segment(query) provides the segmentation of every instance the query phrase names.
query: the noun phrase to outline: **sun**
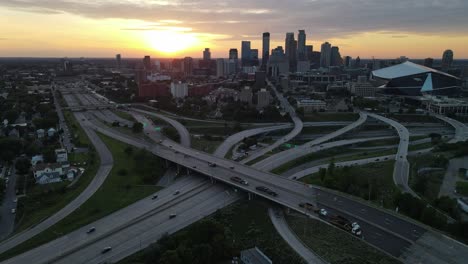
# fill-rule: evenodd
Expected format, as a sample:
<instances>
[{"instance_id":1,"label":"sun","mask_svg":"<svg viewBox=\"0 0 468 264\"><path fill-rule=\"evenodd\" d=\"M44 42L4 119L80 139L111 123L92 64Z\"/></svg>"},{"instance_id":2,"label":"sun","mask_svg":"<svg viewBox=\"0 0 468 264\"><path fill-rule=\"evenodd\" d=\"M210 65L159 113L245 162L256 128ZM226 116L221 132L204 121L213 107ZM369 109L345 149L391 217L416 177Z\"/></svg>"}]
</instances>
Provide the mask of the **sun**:
<instances>
[{"instance_id":1,"label":"sun","mask_svg":"<svg viewBox=\"0 0 468 264\"><path fill-rule=\"evenodd\" d=\"M199 41L195 35L188 33L182 32L172 31L166 30L168 31L150 31L146 33L146 38L149 46L153 49L163 53L170 54L176 53L190 48L196 45Z\"/></svg>"}]
</instances>

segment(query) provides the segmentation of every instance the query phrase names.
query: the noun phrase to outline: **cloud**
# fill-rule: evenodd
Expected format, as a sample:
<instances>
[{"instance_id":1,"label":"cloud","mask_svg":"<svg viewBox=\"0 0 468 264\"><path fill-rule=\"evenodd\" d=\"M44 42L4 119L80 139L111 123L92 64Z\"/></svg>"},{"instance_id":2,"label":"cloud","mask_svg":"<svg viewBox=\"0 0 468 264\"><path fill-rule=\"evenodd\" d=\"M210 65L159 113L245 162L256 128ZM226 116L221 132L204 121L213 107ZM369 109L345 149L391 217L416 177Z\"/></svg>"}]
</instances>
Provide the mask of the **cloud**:
<instances>
[{"instance_id":1,"label":"cloud","mask_svg":"<svg viewBox=\"0 0 468 264\"><path fill-rule=\"evenodd\" d=\"M124 19L137 19L160 24L154 27L165 26L171 24L180 27L189 27L194 32L236 36L247 35L259 36L264 31L270 31L273 37L284 38L284 33L304 29L308 32L308 38L313 40L345 37L367 32L393 32L391 36L399 38L410 33L447 35L468 34L468 17L465 12L468 8L468 1L464 0L305 0L286 1L282 0L261 0L251 1L225 0L214 2L209 0L50 0L1 0L0 7L45 14L68 13L95 19L117 18ZM144 30L137 27L132 30Z\"/></svg>"}]
</instances>

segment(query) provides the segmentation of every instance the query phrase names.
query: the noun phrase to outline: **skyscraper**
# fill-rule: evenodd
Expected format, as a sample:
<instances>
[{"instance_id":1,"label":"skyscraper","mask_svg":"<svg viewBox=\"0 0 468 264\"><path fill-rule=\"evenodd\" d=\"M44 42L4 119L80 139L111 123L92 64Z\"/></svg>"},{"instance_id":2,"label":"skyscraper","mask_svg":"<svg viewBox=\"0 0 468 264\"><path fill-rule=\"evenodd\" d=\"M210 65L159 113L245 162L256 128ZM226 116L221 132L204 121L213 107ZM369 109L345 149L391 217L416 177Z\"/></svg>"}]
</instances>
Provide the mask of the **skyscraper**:
<instances>
[{"instance_id":1,"label":"skyscraper","mask_svg":"<svg viewBox=\"0 0 468 264\"><path fill-rule=\"evenodd\" d=\"M321 54L320 63L320 67L329 67L331 64L331 44L327 42L326 42L321 45Z\"/></svg>"},{"instance_id":2,"label":"skyscraper","mask_svg":"<svg viewBox=\"0 0 468 264\"><path fill-rule=\"evenodd\" d=\"M242 41L241 46L241 62L243 67L246 66L250 66L251 54L251 42L249 41Z\"/></svg>"},{"instance_id":3,"label":"skyscraper","mask_svg":"<svg viewBox=\"0 0 468 264\"><path fill-rule=\"evenodd\" d=\"M454 54L452 50L445 50L442 57L442 70L446 71L452 66Z\"/></svg>"},{"instance_id":4,"label":"skyscraper","mask_svg":"<svg viewBox=\"0 0 468 264\"><path fill-rule=\"evenodd\" d=\"M434 62L433 58L426 58L424 61L424 66L432 68L433 66L433 60Z\"/></svg>"},{"instance_id":5,"label":"skyscraper","mask_svg":"<svg viewBox=\"0 0 468 264\"><path fill-rule=\"evenodd\" d=\"M289 65L289 71L291 72L295 72L297 63L297 43L295 39L294 38L294 33L290 32L288 32L287 34L286 32L285 47L285 52Z\"/></svg>"},{"instance_id":6,"label":"skyscraper","mask_svg":"<svg viewBox=\"0 0 468 264\"><path fill-rule=\"evenodd\" d=\"M270 49L270 34L269 32L265 32L263 33L262 52L262 69L265 69L269 59Z\"/></svg>"},{"instance_id":7,"label":"skyscraper","mask_svg":"<svg viewBox=\"0 0 468 264\"><path fill-rule=\"evenodd\" d=\"M224 59L220 58L219 58L217 59L216 60L216 76L219 77L223 77L225 74L225 63Z\"/></svg>"},{"instance_id":8,"label":"skyscraper","mask_svg":"<svg viewBox=\"0 0 468 264\"><path fill-rule=\"evenodd\" d=\"M303 61L307 59L306 56L306 35L305 30L299 30L298 36L297 55L297 60L299 61Z\"/></svg>"},{"instance_id":9,"label":"skyscraper","mask_svg":"<svg viewBox=\"0 0 468 264\"><path fill-rule=\"evenodd\" d=\"M311 61L312 59L313 49L313 45L306 45L305 50L305 54L306 60Z\"/></svg>"},{"instance_id":10,"label":"skyscraper","mask_svg":"<svg viewBox=\"0 0 468 264\"><path fill-rule=\"evenodd\" d=\"M349 56L345 56L344 61L344 66L349 68L350 67L351 67L352 58Z\"/></svg>"},{"instance_id":11,"label":"skyscraper","mask_svg":"<svg viewBox=\"0 0 468 264\"><path fill-rule=\"evenodd\" d=\"M185 76L191 76L193 73L193 59L190 57L185 57L183 61L183 71Z\"/></svg>"},{"instance_id":12,"label":"skyscraper","mask_svg":"<svg viewBox=\"0 0 468 264\"><path fill-rule=\"evenodd\" d=\"M331 54L330 65L333 66L341 66L342 64L342 60L341 55L337 46L333 46L331 49Z\"/></svg>"},{"instance_id":13,"label":"skyscraper","mask_svg":"<svg viewBox=\"0 0 468 264\"><path fill-rule=\"evenodd\" d=\"M237 60L238 58L238 50L236 49L230 49L229 52L229 59L233 59Z\"/></svg>"},{"instance_id":14,"label":"skyscraper","mask_svg":"<svg viewBox=\"0 0 468 264\"><path fill-rule=\"evenodd\" d=\"M146 55L147 56L144 56L143 62L144 70L149 71L152 69L151 64L151 60L150 56Z\"/></svg>"},{"instance_id":15,"label":"skyscraper","mask_svg":"<svg viewBox=\"0 0 468 264\"><path fill-rule=\"evenodd\" d=\"M358 56L355 61L355 65L354 63L355 68L360 68L361 66L361 61L359 56Z\"/></svg>"},{"instance_id":16,"label":"skyscraper","mask_svg":"<svg viewBox=\"0 0 468 264\"><path fill-rule=\"evenodd\" d=\"M259 55L258 57L259 52L258 49L251 49L251 60L250 58L251 64L249 65L254 66L258 66L259 62L259 57L258 59Z\"/></svg>"},{"instance_id":17,"label":"skyscraper","mask_svg":"<svg viewBox=\"0 0 468 264\"><path fill-rule=\"evenodd\" d=\"M209 48L205 48L205 50L203 52L203 60L207 61L211 60L211 53Z\"/></svg>"},{"instance_id":18,"label":"skyscraper","mask_svg":"<svg viewBox=\"0 0 468 264\"><path fill-rule=\"evenodd\" d=\"M116 63L117 69L120 69L121 67L121 54L117 54L116 57Z\"/></svg>"}]
</instances>

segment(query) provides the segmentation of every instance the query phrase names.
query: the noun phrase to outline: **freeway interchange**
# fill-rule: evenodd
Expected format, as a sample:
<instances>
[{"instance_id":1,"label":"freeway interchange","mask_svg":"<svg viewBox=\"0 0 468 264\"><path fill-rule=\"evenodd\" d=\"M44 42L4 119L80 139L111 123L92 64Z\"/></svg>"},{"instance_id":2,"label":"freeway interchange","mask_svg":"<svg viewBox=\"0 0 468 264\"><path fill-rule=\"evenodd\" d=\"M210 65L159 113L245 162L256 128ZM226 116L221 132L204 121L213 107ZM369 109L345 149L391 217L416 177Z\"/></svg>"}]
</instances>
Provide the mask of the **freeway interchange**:
<instances>
[{"instance_id":1,"label":"freeway interchange","mask_svg":"<svg viewBox=\"0 0 468 264\"><path fill-rule=\"evenodd\" d=\"M7 263L22 263L32 260L36 263L102 263L102 261L116 261L147 246L165 233L172 233L237 200L239 196L232 190L243 190L250 197L259 196L296 211L303 213L320 220L315 213L304 210L299 203L308 202L354 221L358 221L364 233L363 240L396 258L445 263L440 257L442 251L449 251L454 248L459 250L452 259L459 260L466 256L466 247L413 221L343 194L325 189L307 185L247 166L222 158L222 153L229 149L227 144L216 156L190 149L189 135L181 135L183 145L161 137L157 144L137 139L117 131L102 123L98 119L105 121L103 115L90 112L75 112L77 119L83 126L134 146L147 149L157 156L202 175L208 176L211 181L195 176L187 176L158 193L158 199L154 200L149 197L69 234L4 262ZM421 254L421 245L434 238L444 242L439 249L427 249ZM292 138L300 132L303 125L295 122L295 129L285 138ZM265 186L279 195L273 196L256 189L260 186ZM233 176L248 181L248 185L232 181ZM100 250L109 245L113 247L112 251L103 255ZM96 227L97 232L87 236L86 231L91 226ZM151 113L135 109L133 113L150 115ZM168 118L164 120L176 127L180 125ZM308 145L322 144L326 141L317 140L315 144ZM171 214L177 214L173 220L167 217ZM180 196L173 195L174 191L180 191ZM87 103L97 103L88 98ZM80 99L81 103L86 103L86 99ZM278 160L291 160L288 158L281 158ZM348 131L356 127L351 125ZM263 129L251 133L257 134ZM397 132L405 132L403 128ZM402 136L407 139L407 133ZM215 184L220 181L225 184Z\"/></svg>"}]
</instances>

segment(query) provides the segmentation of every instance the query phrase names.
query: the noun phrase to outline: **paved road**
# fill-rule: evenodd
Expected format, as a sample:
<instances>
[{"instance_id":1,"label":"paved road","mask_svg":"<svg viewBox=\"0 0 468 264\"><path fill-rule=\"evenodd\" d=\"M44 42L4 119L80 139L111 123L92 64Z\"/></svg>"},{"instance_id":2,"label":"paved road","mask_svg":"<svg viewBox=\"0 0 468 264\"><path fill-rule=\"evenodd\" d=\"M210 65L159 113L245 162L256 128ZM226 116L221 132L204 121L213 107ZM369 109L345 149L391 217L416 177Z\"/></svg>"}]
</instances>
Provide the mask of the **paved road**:
<instances>
[{"instance_id":1,"label":"paved road","mask_svg":"<svg viewBox=\"0 0 468 264\"><path fill-rule=\"evenodd\" d=\"M52 92L54 99L54 103L58 117L59 117L59 128L63 130L63 133L60 135L61 141L62 146L69 152L74 148L74 144L71 141L71 134L67 124L65 120L61 106L60 106L58 97L55 90L57 86L54 85L54 89Z\"/></svg>"},{"instance_id":2,"label":"paved road","mask_svg":"<svg viewBox=\"0 0 468 264\"><path fill-rule=\"evenodd\" d=\"M16 172L15 167L13 164L11 167L11 175L7 177L7 166L4 167L5 173L4 172L5 179L9 178L8 182L8 186L6 187L2 203L0 207L0 240L4 239L14 231L15 219L16 214L12 214L11 210L16 209L17 205L14 201L16 198Z\"/></svg>"},{"instance_id":3,"label":"paved road","mask_svg":"<svg viewBox=\"0 0 468 264\"><path fill-rule=\"evenodd\" d=\"M190 134L188 130L179 122L173 119L167 117L161 114L160 114L135 108L132 109L133 112L141 113L159 118L168 123L176 129L179 134L181 142L181 145L185 147L190 147L191 143Z\"/></svg>"},{"instance_id":4,"label":"paved road","mask_svg":"<svg viewBox=\"0 0 468 264\"><path fill-rule=\"evenodd\" d=\"M76 198L59 211L33 227L22 232L0 243L0 252L4 252L42 232L67 216L78 208L96 192L105 180L113 166L113 160L112 155L106 146L100 139L98 135L89 127L89 122L84 122L80 120L85 119L84 113L74 113L75 117L82 125L83 129L94 146L100 158L100 165L96 174L91 182L83 192L79 194Z\"/></svg>"},{"instance_id":5,"label":"paved road","mask_svg":"<svg viewBox=\"0 0 468 264\"><path fill-rule=\"evenodd\" d=\"M373 113L368 113L369 116L388 124L394 128L397 132L400 138L400 140L395 160L393 175L393 179L395 183L402 191L410 193L414 196L419 197L408 185L409 177L409 163L407 159L409 139L409 133L408 129L396 121Z\"/></svg>"},{"instance_id":6,"label":"paved road","mask_svg":"<svg viewBox=\"0 0 468 264\"><path fill-rule=\"evenodd\" d=\"M436 115L434 114L435 117L449 124L453 127L455 128L455 137L448 143L454 143L468 140L468 126L462 123L457 120L441 115Z\"/></svg>"},{"instance_id":7,"label":"paved road","mask_svg":"<svg viewBox=\"0 0 468 264\"><path fill-rule=\"evenodd\" d=\"M281 236L307 263L316 264L328 263L322 259L315 254L314 254L312 250L303 244L302 242L289 227L287 223L281 210L276 210L276 213L273 208L269 208L268 213L269 211L269 216L275 228Z\"/></svg>"},{"instance_id":8,"label":"paved road","mask_svg":"<svg viewBox=\"0 0 468 264\"><path fill-rule=\"evenodd\" d=\"M303 126L303 122L297 115L293 107L289 103L286 98L282 97L284 96L278 92L276 88L271 82L267 81L269 86L273 89L282 107L289 115L294 123L294 127L292 131L286 135L280 140L277 141L271 145L251 155L245 159L240 162L244 164L259 157L264 155L269 152L278 147L282 144L290 140L299 135L302 130Z\"/></svg>"}]
</instances>

